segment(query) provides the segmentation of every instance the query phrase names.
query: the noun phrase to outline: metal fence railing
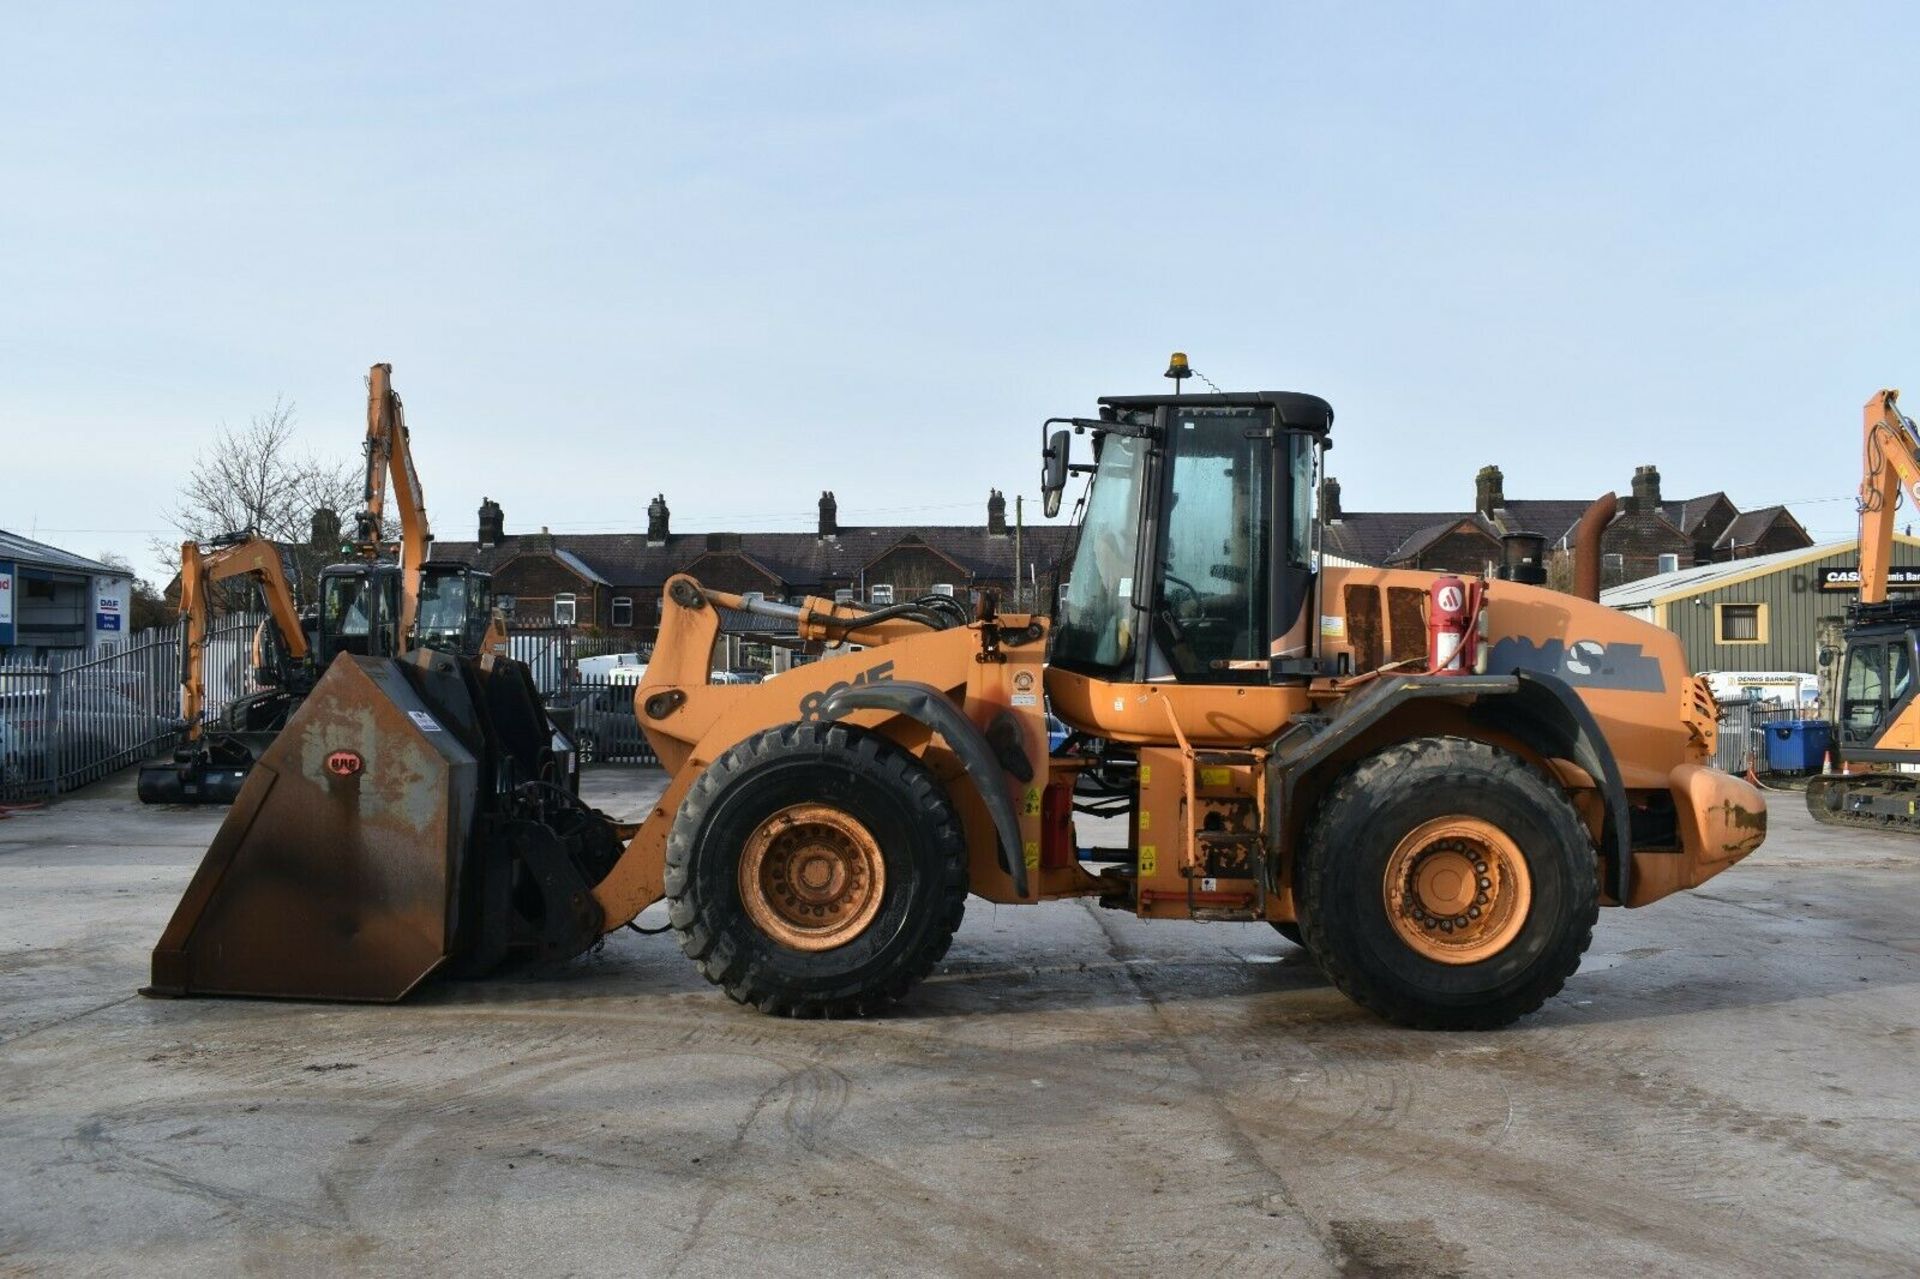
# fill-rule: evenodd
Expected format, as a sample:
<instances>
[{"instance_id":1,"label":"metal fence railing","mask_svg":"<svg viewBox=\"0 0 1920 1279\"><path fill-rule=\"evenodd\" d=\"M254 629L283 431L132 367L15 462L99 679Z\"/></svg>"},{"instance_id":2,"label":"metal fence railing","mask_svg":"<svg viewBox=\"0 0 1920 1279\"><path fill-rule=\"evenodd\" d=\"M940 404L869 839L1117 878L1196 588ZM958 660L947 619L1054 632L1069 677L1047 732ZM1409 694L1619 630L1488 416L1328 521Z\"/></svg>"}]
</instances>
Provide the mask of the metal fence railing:
<instances>
[{"instance_id":1,"label":"metal fence railing","mask_svg":"<svg viewBox=\"0 0 1920 1279\"><path fill-rule=\"evenodd\" d=\"M0 664L0 801L41 798L80 787L140 760L172 749L178 737L181 626L177 624L136 632L112 652L93 657L57 655L39 664ZM254 690L251 672L252 637L262 617L236 613L216 620L202 657L207 722L217 722L233 699Z\"/></svg>"},{"instance_id":2,"label":"metal fence railing","mask_svg":"<svg viewBox=\"0 0 1920 1279\"><path fill-rule=\"evenodd\" d=\"M1727 772L1742 774L1750 770L1763 773L1768 770L1766 736L1768 726L1781 722L1817 718L1817 712L1791 706L1783 707L1771 702L1739 700L1721 702L1715 766Z\"/></svg>"},{"instance_id":3,"label":"metal fence railing","mask_svg":"<svg viewBox=\"0 0 1920 1279\"><path fill-rule=\"evenodd\" d=\"M659 761L642 732L634 705L635 683L588 679L576 681L550 697L549 702L562 719L571 716L570 730L583 763L625 763L658 766Z\"/></svg>"}]
</instances>

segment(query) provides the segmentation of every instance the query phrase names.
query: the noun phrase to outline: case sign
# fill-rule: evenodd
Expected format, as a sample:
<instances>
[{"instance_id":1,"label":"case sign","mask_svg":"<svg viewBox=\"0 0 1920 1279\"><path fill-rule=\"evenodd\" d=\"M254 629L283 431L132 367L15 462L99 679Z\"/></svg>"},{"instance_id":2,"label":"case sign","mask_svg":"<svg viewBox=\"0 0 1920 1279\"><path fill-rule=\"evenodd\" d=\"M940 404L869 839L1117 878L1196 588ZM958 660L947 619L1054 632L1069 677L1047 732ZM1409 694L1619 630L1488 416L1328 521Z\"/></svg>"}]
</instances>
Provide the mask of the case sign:
<instances>
[{"instance_id":1,"label":"case sign","mask_svg":"<svg viewBox=\"0 0 1920 1279\"><path fill-rule=\"evenodd\" d=\"M1857 563L1819 570L1817 589L1822 592L1858 592L1860 583L1860 571ZM1887 585L1890 590L1911 590L1920 589L1920 567L1890 567L1887 571Z\"/></svg>"}]
</instances>

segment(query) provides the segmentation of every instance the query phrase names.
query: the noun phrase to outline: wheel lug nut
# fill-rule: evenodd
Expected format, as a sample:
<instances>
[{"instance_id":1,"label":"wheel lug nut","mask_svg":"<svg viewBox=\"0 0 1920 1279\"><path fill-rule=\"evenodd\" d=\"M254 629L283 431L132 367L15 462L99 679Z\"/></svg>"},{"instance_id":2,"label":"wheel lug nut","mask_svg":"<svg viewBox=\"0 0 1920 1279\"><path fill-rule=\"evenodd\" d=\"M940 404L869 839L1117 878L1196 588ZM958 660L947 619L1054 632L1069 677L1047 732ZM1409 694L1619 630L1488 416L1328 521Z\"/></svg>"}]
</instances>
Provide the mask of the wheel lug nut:
<instances>
[{"instance_id":1,"label":"wheel lug nut","mask_svg":"<svg viewBox=\"0 0 1920 1279\"><path fill-rule=\"evenodd\" d=\"M1485 891L1491 888L1491 879L1483 875L1478 880L1478 886L1480 890Z\"/></svg>"},{"instance_id":2,"label":"wheel lug nut","mask_svg":"<svg viewBox=\"0 0 1920 1279\"><path fill-rule=\"evenodd\" d=\"M1481 914L1479 906L1476 905L1469 908L1467 913L1470 918L1477 920Z\"/></svg>"}]
</instances>

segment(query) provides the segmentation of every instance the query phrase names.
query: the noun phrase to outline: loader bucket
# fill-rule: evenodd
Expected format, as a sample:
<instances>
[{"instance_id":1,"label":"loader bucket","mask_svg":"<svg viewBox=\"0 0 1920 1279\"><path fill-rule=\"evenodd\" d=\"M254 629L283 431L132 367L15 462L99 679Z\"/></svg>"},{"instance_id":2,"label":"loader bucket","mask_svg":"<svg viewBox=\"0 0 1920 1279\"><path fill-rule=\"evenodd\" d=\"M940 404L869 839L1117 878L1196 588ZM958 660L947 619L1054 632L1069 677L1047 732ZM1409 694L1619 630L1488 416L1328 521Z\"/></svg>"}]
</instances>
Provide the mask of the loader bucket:
<instances>
[{"instance_id":1,"label":"loader bucket","mask_svg":"<svg viewBox=\"0 0 1920 1279\"><path fill-rule=\"evenodd\" d=\"M475 711L458 668L451 662L414 663L344 656L336 660L251 770L153 954L151 995L209 994L376 1001L398 1001L453 953L480 782Z\"/></svg>"}]
</instances>

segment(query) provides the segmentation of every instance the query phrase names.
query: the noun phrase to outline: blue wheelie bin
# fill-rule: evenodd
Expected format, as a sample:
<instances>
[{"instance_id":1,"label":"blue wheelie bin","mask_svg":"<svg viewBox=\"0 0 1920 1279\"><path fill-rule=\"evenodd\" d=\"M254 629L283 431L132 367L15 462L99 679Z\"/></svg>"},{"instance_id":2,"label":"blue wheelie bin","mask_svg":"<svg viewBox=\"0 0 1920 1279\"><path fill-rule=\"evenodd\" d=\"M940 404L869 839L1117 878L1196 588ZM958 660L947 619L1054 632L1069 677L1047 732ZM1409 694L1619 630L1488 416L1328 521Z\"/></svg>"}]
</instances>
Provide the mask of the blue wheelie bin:
<instances>
[{"instance_id":1,"label":"blue wheelie bin","mask_svg":"<svg viewBox=\"0 0 1920 1279\"><path fill-rule=\"evenodd\" d=\"M1802 719L1777 722L1768 726L1766 732L1766 761L1769 772L1786 773L1817 771L1821 768L1829 743L1829 726L1827 721L1818 719Z\"/></svg>"}]
</instances>

